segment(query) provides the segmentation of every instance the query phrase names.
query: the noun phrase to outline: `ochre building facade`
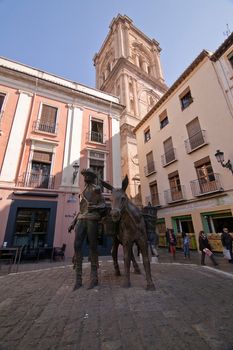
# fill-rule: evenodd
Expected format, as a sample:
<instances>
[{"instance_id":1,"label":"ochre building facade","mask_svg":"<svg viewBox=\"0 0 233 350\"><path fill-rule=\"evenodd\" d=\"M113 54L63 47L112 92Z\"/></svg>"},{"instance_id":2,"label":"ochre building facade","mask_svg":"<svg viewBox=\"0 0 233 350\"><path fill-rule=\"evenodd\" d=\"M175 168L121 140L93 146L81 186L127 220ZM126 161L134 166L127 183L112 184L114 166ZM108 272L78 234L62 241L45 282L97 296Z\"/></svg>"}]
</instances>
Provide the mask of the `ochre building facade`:
<instances>
[{"instance_id":1,"label":"ochre building facade","mask_svg":"<svg viewBox=\"0 0 233 350\"><path fill-rule=\"evenodd\" d=\"M138 125L135 129L137 139L140 170L142 200L144 205L151 201L153 205L157 206L159 219L158 228L160 235L160 244L165 246L165 228L173 228L178 237L178 246L182 247L181 231L189 232L191 239L191 247L196 248L198 244L198 235L200 230L204 230L208 235L214 250L218 251L222 250L220 235L222 229L225 225L233 233L233 168L226 167L226 163L233 165L232 130L233 132L233 35L232 33L214 54L204 50L200 54L182 74ZM225 159L222 163L217 160L218 151L225 153Z\"/></svg>"}]
</instances>

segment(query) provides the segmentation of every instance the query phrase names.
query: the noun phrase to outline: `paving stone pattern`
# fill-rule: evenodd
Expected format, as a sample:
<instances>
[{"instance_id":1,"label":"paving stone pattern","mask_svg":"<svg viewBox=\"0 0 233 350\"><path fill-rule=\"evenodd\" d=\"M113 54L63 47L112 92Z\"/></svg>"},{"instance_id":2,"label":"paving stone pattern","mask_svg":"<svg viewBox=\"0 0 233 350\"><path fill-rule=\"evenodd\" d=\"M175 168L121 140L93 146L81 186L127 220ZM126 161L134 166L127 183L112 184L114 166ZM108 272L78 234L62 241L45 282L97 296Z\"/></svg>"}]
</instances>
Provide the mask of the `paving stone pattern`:
<instances>
[{"instance_id":1,"label":"paving stone pattern","mask_svg":"<svg viewBox=\"0 0 233 350\"><path fill-rule=\"evenodd\" d=\"M156 286L156 292L149 292L145 290L145 280L144 275L131 274L132 287L128 289L121 288L122 277L113 276L112 262L103 260L100 265L99 274L100 285L92 290L86 290L89 277L89 263L84 263L84 287L77 291L72 290L74 283L74 272L71 266L67 266L0 276L0 350L45 350L49 349L64 350L158 350L210 350L233 350L233 328L232 321L233 301L232 297L233 277L217 271L211 268L194 265L168 264L152 264L152 273Z\"/></svg>"}]
</instances>

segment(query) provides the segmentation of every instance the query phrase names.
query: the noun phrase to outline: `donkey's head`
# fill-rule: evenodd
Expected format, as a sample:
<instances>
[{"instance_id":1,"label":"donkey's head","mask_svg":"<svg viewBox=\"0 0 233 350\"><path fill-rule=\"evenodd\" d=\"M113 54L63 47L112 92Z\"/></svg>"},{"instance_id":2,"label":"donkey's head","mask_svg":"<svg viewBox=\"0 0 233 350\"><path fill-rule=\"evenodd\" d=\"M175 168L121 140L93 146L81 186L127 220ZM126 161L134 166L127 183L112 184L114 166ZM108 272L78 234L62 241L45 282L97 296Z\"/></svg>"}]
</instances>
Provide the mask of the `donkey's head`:
<instances>
[{"instance_id":1,"label":"donkey's head","mask_svg":"<svg viewBox=\"0 0 233 350\"><path fill-rule=\"evenodd\" d=\"M104 181L102 181L103 186L111 191L112 193L111 200L112 198L112 208L111 212L112 220L115 222L119 221L121 217L122 210L124 209L128 198L125 192L126 189L128 185L128 176L126 175L122 182L122 188L115 188L111 185L107 183Z\"/></svg>"}]
</instances>

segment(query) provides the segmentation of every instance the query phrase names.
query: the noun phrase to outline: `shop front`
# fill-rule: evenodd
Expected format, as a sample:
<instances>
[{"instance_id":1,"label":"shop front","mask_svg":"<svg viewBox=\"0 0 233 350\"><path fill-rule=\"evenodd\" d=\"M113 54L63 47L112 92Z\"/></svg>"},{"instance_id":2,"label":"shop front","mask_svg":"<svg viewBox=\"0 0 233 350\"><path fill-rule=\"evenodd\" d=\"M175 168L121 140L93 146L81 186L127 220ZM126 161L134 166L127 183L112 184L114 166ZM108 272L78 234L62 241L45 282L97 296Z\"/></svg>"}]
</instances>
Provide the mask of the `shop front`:
<instances>
[{"instance_id":1,"label":"shop front","mask_svg":"<svg viewBox=\"0 0 233 350\"><path fill-rule=\"evenodd\" d=\"M197 250L197 246L192 219L191 215L186 215L184 216L180 216L172 217L172 226L176 235L177 239L177 248L183 248L183 243L182 232L188 234L190 243L189 242L190 249L195 250Z\"/></svg>"},{"instance_id":2,"label":"shop front","mask_svg":"<svg viewBox=\"0 0 233 350\"><path fill-rule=\"evenodd\" d=\"M217 211L201 213L201 215L204 231L207 233L209 241L214 252L222 252L223 249L221 241L221 234L223 227L227 227L229 230L229 232L233 233L233 219L231 210L227 210L223 211Z\"/></svg>"},{"instance_id":3,"label":"shop front","mask_svg":"<svg viewBox=\"0 0 233 350\"><path fill-rule=\"evenodd\" d=\"M29 200L19 200L21 199L13 201L10 208L6 230L4 240L8 246L26 246L31 249L49 246L53 246L55 226L57 206L57 202L53 201Z\"/></svg>"}]
</instances>

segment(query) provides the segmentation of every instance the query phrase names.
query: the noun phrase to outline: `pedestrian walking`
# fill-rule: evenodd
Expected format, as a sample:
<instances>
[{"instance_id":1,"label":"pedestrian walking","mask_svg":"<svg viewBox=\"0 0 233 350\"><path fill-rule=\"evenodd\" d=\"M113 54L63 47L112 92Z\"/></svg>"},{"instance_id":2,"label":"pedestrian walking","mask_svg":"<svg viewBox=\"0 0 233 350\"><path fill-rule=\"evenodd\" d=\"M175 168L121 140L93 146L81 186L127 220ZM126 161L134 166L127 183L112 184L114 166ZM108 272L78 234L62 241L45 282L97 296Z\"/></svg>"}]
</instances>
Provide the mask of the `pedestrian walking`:
<instances>
[{"instance_id":1,"label":"pedestrian walking","mask_svg":"<svg viewBox=\"0 0 233 350\"><path fill-rule=\"evenodd\" d=\"M224 227L222 231L221 237L221 241L224 249L228 251L229 251L229 260L228 258L229 263L233 263L233 259L232 244L233 238L231 234L229 232L228 228Z\"/></svg>"},{"instance_id":2,"label":"pedestrian walking","mask_svg":"<svg viewBox=\"0 0 233 350\"><path fill-rule=\"evenodd\" d=\"M183 246L184 258L188 257L190 260L190 251L189 244L190 240L188 234L184 232L182 232L183 244Z\"/></svg>"},{"instance_id":3,"label":"pedestrian walking","mask_svg":"<svg viewBox=\"0 0 233 350\"><path fill-rule=\"evenodd\" d=\"M177 242L176 237L174 233L174 230L172 229L167 229L166 232L166 240L168 245L168 249L173 258L173 260L175 260L176 252L176 246Z\"/></svg>"},{"instance_id":4,"label":"pedestrian walking","mask_svg":"<svg viewBox=\"0 0 233 350\"><path fill-rule=\"evenodd\" d=\"M201 265L205 265L205 258L206 254L211 260L214 266L217 266L218 264L215 259L210 245L206 233L205 235L204 231L200 231L199 234L199 248L201 252Z\"/></svg>"}]
</instances>

